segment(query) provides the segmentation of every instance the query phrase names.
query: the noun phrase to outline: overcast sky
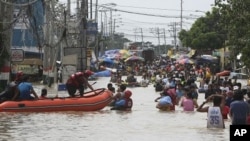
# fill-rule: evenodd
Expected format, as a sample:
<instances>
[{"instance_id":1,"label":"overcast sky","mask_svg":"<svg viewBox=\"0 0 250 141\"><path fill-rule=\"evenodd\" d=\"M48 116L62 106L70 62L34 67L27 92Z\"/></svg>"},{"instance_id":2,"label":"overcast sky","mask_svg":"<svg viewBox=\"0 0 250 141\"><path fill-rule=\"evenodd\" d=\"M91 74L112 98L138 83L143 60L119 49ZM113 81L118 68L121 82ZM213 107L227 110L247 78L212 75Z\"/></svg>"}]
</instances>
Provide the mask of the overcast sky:
<instances>
[{"instance_id":1,"label":"overcast sky","mask_svg":"<svg viewBox=\"0 0 250 141\"><path fill-rule=\"evenodd\" d=\"M116 23L115 32L124 33L126 37L133 41L149 41L155 44L164 44L164 30L165 32L166 40L166 44L171 44L173 40L173 23L177 23L175 24L178 31L180 29L180 25L181 17L180 19L181 11L181 0L98 0L98 5L108 5L115 2L116 6L112 6L113 9L117 9L117 11L113 11L112 14L113 20L116 19ZM214 4L214 0L183 0L183 21L182 28L188 30L196 18L203 16L205 11L211 11L212 5ZM76 2L76 0L71 0L72 6L72 10L74 9L74 5ZM159 29L160 40L158 40L158 31L158 27ZM107 13L107 18L110 19L110 13ZM99 12L99 22L100 22L101 12ZM96 0L92 0L94 6L95 2L96 4ZM59 0L62 1L67 2L67 0ZM103 8L99 8L100 11ZM137 14L131 14L135 12ZM99 25L100 30L100 24Z\"/></svg>"}]
</instances>

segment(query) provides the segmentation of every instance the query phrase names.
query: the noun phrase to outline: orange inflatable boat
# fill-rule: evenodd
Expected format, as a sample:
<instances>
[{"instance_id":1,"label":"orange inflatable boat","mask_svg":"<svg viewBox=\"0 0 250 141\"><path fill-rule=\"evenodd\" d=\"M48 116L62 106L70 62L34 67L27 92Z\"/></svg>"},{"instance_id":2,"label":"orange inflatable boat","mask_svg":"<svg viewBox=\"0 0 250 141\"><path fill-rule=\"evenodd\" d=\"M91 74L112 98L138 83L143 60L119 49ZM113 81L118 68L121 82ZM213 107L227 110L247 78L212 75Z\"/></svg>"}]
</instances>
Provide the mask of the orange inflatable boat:
<instances>
[{"instance_id":1,"label":"orange inflatable boat","mask_svg":"<svg viewBox=\"0 0 250 141\"><path fill-rule=\"evenodd\" d=\"M78 97L70 98L72 97L60 98L52 98L36 100L16 101L6 101L0 104L0 112L44 112L65 111L95 111L103 109L106 106L111 102L112 98L112 93L109 91L103 88L104 89L99 89L95 90L96 94L92 91L85 93L83 97Z\"/></svg>"}]
</instances>

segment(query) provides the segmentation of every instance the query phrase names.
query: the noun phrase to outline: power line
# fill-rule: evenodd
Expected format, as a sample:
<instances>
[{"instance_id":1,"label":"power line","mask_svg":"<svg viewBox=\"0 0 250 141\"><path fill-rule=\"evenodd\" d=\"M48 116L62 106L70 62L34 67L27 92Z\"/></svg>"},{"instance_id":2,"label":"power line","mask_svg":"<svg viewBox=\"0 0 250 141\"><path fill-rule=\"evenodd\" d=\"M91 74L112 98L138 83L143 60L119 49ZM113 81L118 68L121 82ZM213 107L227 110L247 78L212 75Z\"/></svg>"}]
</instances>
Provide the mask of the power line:
<instances>
[{"instance_id":1,"label":"power line","mask_svg":"<svg viewBox=\"0 0 250 141\"><path fill-rule=\"evenodd\" d=\"M151 22L145 22L141 21L133 20L127 18L122 18L126 20L126 19L130 21L138 23L148 24L161 25L165 25L169 23L165 23ZM130 23L128 22L123 22L126 23ZM134 24L134 23L133 22L133 24Z\"/></svg>"},{"instance_id":2,"label":"power line","mask_svg":"<svg viewBox=\"0 0 250 141\"><path fill-rule=\"evenodd\" d=\"M134 14L146 16L160 17L165 18L178 18L181 16L166 15L151 14L147 13L143 13L131 11L123 10L115 8L114 8L103 6L104 7L113 11L117 11L125 13ZM194 18L192 19L198 19L193 17L187 16L183 16L183 18L190 18L188 19L192 18L190 19Z\"/></svg>"},{"instance_id":3,"label":"power line","mask_svg":"<svg viewBox=\"0 0 250 141\"><path fill-rule=\"evenodd\" d=\"M157 38L158 40L158 37L149 35L143 35L143 37L152 38ZM124 33L124 35L129 36L135 36L135 34ZM166 38L173 38L170 36L166 36ZM159 36L159 37L164 38L163 36Z\"/></svg>"},{"instance_id":4,"label":"power line","mask_svg":"<svg viewBox=\"0 0 250 141\"><path fill-rule=\"evenodd\" d=\"M141 9L148 9L157 10L170 11L180 11L182 10L176 9L170 9L158 8L154 8L144 7L130 6L121 5L117 5L115 6L122 7L134 8ZM192 10L184 10L182 11L191 12L196 12L198 11Z\"/></svg>"}]
</instances>

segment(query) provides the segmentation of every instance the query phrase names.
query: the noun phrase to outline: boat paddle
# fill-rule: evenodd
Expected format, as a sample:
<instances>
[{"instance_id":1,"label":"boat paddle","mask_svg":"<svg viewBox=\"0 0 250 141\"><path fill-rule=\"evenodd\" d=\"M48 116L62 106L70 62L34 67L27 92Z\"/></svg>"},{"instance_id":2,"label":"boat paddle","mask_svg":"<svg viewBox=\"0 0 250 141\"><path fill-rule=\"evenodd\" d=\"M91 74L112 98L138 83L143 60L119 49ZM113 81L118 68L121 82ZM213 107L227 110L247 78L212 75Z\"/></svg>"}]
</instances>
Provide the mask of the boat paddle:
<instances>
[{"instance_id":1,"label":"boat paddle","mask_svg":"<svg viewBox=\"0 0 250 141\"><path fill-rule=\"evenodd\" d=\"M91 84L92 85L93 85L97 83L96 81Z\"/></svg>"}]
</instances>

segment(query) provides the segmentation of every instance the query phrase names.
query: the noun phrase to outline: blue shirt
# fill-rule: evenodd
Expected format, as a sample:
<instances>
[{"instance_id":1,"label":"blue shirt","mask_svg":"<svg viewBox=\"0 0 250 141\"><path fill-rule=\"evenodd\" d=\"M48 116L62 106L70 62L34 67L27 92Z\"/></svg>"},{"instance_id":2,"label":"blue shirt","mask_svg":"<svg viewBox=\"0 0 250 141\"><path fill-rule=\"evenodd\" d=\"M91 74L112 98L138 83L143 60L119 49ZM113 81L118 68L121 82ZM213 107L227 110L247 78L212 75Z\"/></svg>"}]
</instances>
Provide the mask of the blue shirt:
<instances>
[{"instance_id":1,"label":"blue shirt","mask_svg":"<svg viewBox=\"0 0 250 141\"><path fill-rule=\"evenodd\" d=\"M19 94L20 92L19 98L22 99L26 99L27 100L32 98L30 94L31 94L31 90L33 90L32 84L27 82L21 82L18 86Z\"/></svg>"},{"instance_id":2,"label":"blue shirt","mask_svg":"<svg viewBox=\"0 0 250 141\"><path fill-rule=\"evenodd\" d=\"M233 101L230 105L230 111L232 115L232 125L238 125L247 124L247 117L249 113L249 109L248 105L245 101L241 100L242 101L237 100L235 101Z\"/></svg>"},{"instance_id":3,"label":"blue shirt","mask_svg":"<svg viewBox=\"0 0 250 141\"><path fill-rule=\"evenodd\" d=\"M172 101L170 96L163 96L161 99L160 97L159 104L162 105L172 104Z\"/></svg>"},{"instance_id":4,"label":"blue shirt","mask_svg":"<svg viewBox=\"0 0 250 141\"><path fill-rule=\"evenodd\" d=\"M126 102L125 99L121 99L121 100L115 102L115 107L121 107L125 106Z\"/></svg>"}]
</instances>

